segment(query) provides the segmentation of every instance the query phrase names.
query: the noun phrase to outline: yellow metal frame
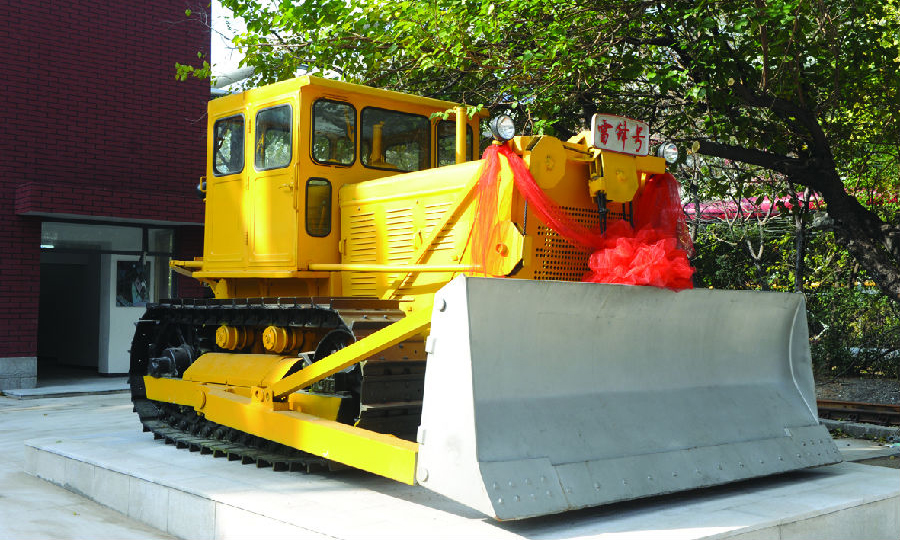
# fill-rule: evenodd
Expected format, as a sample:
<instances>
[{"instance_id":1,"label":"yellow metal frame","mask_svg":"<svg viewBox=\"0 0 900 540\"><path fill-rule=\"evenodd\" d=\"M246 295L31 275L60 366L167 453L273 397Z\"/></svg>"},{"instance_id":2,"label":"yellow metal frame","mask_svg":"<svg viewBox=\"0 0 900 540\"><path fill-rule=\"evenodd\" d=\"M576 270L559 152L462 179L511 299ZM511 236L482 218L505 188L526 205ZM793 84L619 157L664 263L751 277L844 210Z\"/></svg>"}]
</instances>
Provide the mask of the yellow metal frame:
<instances>
[{"instance_id":1,"label":"yellow metal frame","mask_svg":"<svg viewBox=\"0 0 900 540\"><path fill-rule=\"evenodd\" d=\"M325 378L345 369L390 347L417 335L423 335L430 324L431 312L423 310L412 314L330 355L271 385L270 391L273 398L281 397L309 386Z\"/></svg>"},{"instance_id":2,"label":"yellow metal frame","mask_svg":"<svg viewBox=\"0 0 900 540\"><path fill-rule=\"evenodd\" d=\"M386 265L388 264L310 264L311 270L318 270L338 272L350 271L351 272L383 272L392 273L401 272L407 274L427 272L469 272L478 270L478 266L466 265L440 265L410 264Z\"/></svg>"},{"instance_id":3,"label":"yellow metal frame","mask_svg":"<svg viewBox=\"0 0 900 540\"><path fill-rule=\"evenodd\" d=\"M227 387L190 381L144 376L147 398L192 407L209 420L295 448L311 454L342 463L411 485L415 483L415 473L418 445L396 437L377 433L290 409L296 400L285 403L261 402L254 396L245 396Z\"/></svg>"},{"instance_id":4,"label":"yellow metal frame","mask_svg":"<svg viewBox=\"0 0 900 540\"><path fill-rule=\"evenodd\" d=\"M187 369L183 379L144 377L146 392L149 399L190 406L209 420L310 453L413 485L418 445L395 437L336 422L337 405L326 396L300 395L296 392L414 336L425 334L430 324L430 312L422 311L406 317L286 377L281 378L299 358L268 355L206 353ZM334 415L331 420L310 413Z\"/></svg>"},{"instance_id":5,"label":"yellow metal frame","mask_svg":"<svg viewBox=\"0 0 900 540\"><path fill-rule=\"evenodd\" d=\"M189 381L212 383L235 386L267 386L282 378L299 359L295 357L281 356L270 354L243 354L221 353L211 352L201 356L189 366L183 375L183 379Z\"/></svg>"}]
</instances>

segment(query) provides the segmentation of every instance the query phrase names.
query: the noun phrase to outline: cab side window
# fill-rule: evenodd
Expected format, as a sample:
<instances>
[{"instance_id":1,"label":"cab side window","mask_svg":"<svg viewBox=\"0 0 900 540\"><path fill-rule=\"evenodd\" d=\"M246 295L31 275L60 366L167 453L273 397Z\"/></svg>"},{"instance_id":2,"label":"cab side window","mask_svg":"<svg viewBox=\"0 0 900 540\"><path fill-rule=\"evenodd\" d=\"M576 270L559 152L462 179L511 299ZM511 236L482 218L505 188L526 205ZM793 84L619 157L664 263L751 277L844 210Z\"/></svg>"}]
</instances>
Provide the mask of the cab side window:
<instances>
[{"instance_id":1,"label":"cab side window","mask_svg":"<svg viewBox=\"0 0 900 540\"><path fill-rule=\"evenodd\" d=\"M318 99L313 106L313 118L312 157L317 163L339 165L350 165L355 161L356 139L356 108L346 103L324 99Z\"/></svg>"},{"instance_id":2,"label":"cab side window","mask_svg":"<svg viewBox=\"0 0 900 540\"><path fill-rule=\"evenodd\" d=\"M291 161L292 153L291 148L292 136L291 138L292 111L290 105L280 105L259 111L256 116L255 135L255 168L261 171L286 167Z\"/></svg>"},{"instance_id":3,"label":"cab side window","mask_svg":"<svg viewBox=\"0 0 900 540\"><path fill-rule=\"evenodd\" d=\"M425 169L430 166L430 122L425 116L370 107L361 110L360 160L366 167L407 172Z\"/></svg>"},{"instance_id":4,"label":"cab side window","mask_svg":"<svg viewBox=\"0 0 900 540\"><path fill-rule=\"evenodd\" d=\"M243 170L244 160L244 119L242 115L237 115L217 120L214 125L213 132L213 161L212 168L214 176L221 176L239 173Z\"/></svg>"},{"instance_id":5,"label":"cab side window","mask_svg":"<svg viewBox=\"0 0 900 540\"><path fill-rule=\"evenodd\" d=\"M442 120L437 124L437 166L451 165L456 163L456 121ZM471 125L466 125L466 160L470 162L473 158L472 146L473 134Z\"/></svg>"},{"instance_id":6,"label":"cab side window","mask_svg":"<svg viewBox=\"0 0 900 540\"><path fill-rule=\"evenodd\" d=\"M309 235L315 237L324 237L331 233L331 216L332 190L330 182L324 178L311 178L307 180L306 189L306 230Z\"/></svg>"}]
</instances>

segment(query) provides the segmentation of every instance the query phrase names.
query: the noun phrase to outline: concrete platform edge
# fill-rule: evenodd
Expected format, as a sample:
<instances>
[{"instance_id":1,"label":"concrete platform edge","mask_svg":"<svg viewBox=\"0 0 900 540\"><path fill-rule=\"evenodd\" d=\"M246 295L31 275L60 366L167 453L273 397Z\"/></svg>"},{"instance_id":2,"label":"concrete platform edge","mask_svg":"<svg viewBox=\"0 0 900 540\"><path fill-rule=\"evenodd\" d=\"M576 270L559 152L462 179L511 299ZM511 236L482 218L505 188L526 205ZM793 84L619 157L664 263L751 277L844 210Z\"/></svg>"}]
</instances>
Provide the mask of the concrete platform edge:
<instances>
[{"instance_id":1,"label":"concrete platform edge","mask_svg":"<svg viewBox=\"0 0 900 540\"><path fill-rule=\"evenodd\" d=\"M194 492L149 478L139 472L125 471L109 463L91 463L81 456L66 451L49 439L26 441L25 470L30 474L84 496L139 521L177 537L192 540L199 538L221 539L257 536L264 530L267 536L302 538L347 538L356 536L309 528L220 500L213 495ZM676 535L680 538L737 538L741 540L811 538L900 538L900 484L896 489L870 494L854 494L854 504L850 505L836 500L830 505L826 494L825 504L778 519L760 516L756 523L748 526L727 528L703 526L703 518L699 519L696 536ZM542 531L547 534L533 534L522 521L506 527L492 526L490 537L503 538L517 537L564 538L603 538L610 531L591 520L561 535L556 531ZM648 530L623 530L617 524L618 533L609 536L632 538ZM840 464L833 467L862 471L876 468L857 464ZM641 507L639 502L625 509L639 517ZM900 475L898 471L882 469L888 475ZM485 532L487 523L479 523L480 532ZM665 509L671 502L656 505ZM618 512L609 513L610 521Z\"/></svg>"},{"instance_id":2,"label":"concrete platform edge","mask_svg":"<svg viewBox=\"0 0 900 540\"><path fill-rule=\"evenodd\" d=\"M333 538L220 501L176 487L164 485L136 474L117 470L113 467L90 463L78 457L40 447L42 441L25 441L25 472L103 505L131 518L174 536L188 540L205 539L246 538L265 530L267 536L318 539ZM146 505L146 501L157 501L156 505Z\"/></svg>"}]
</instances>

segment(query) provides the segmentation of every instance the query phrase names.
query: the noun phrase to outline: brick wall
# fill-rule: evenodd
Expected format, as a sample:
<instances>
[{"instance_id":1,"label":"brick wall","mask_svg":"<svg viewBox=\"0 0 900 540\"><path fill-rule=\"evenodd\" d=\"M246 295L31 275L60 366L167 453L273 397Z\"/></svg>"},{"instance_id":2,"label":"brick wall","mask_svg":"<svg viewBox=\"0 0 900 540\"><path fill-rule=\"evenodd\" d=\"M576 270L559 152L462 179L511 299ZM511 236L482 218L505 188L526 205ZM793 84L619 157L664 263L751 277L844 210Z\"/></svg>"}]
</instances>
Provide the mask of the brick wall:
<instances>
[{"instance_id":1,"label":"brick wall","mask_svg":"<svg viewBox=\"0 0 900 540\"><path fill-rule=\"evenodd\" d=\"M37 334L39 283L39 267L40 220L34 219L20 219L15 220L15 227L4 221L0 223L0 357L9 356L34 356L37 348ZM0 207L6 209L5 199Z\"/></svg>"},{"instance_id":2,"label":"brick wall","mask_svg":"<svg viewBox=\"0 0 900 540\"><path fill-rule=\"evenodd\" d=\"M205 110L209 89L203 81L175 82L174 63L195 61L198 50L209 54L209 29L198 22L208 3L185 0L163 0L136 2L65 2L57 0L0 0L0 90L5 105L0 109L0 281L0 357L35 355L38 301L40 220L31 215L48 213L103 218L163 220L181 222L202 222L202 206L193 189L204 170L205 138ZM196 13L189 19L183 13L188 6Z\"/></svg>"}]
</instances>

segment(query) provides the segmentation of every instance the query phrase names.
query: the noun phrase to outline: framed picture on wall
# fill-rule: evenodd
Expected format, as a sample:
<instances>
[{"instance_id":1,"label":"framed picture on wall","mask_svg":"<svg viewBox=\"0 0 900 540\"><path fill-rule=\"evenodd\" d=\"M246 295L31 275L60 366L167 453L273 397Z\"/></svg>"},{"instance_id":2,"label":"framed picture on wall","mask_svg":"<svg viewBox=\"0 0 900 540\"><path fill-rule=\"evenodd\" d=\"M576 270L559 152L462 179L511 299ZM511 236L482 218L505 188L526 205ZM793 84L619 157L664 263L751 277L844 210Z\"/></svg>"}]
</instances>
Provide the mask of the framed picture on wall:
<instances>
[{"instance_id":1,"label":"framed picture on wall","mask_svg":"<svg viewBox=\"0 0 900 540\"><path fill-rule=\"evenodd\" d=\"M116 296L116 306L129 307L143 307L150 299L150 289L149 285L150 273L150 266L148 262L142 263L135 261L117 261Z\"/></svg>"}]
</instances>

